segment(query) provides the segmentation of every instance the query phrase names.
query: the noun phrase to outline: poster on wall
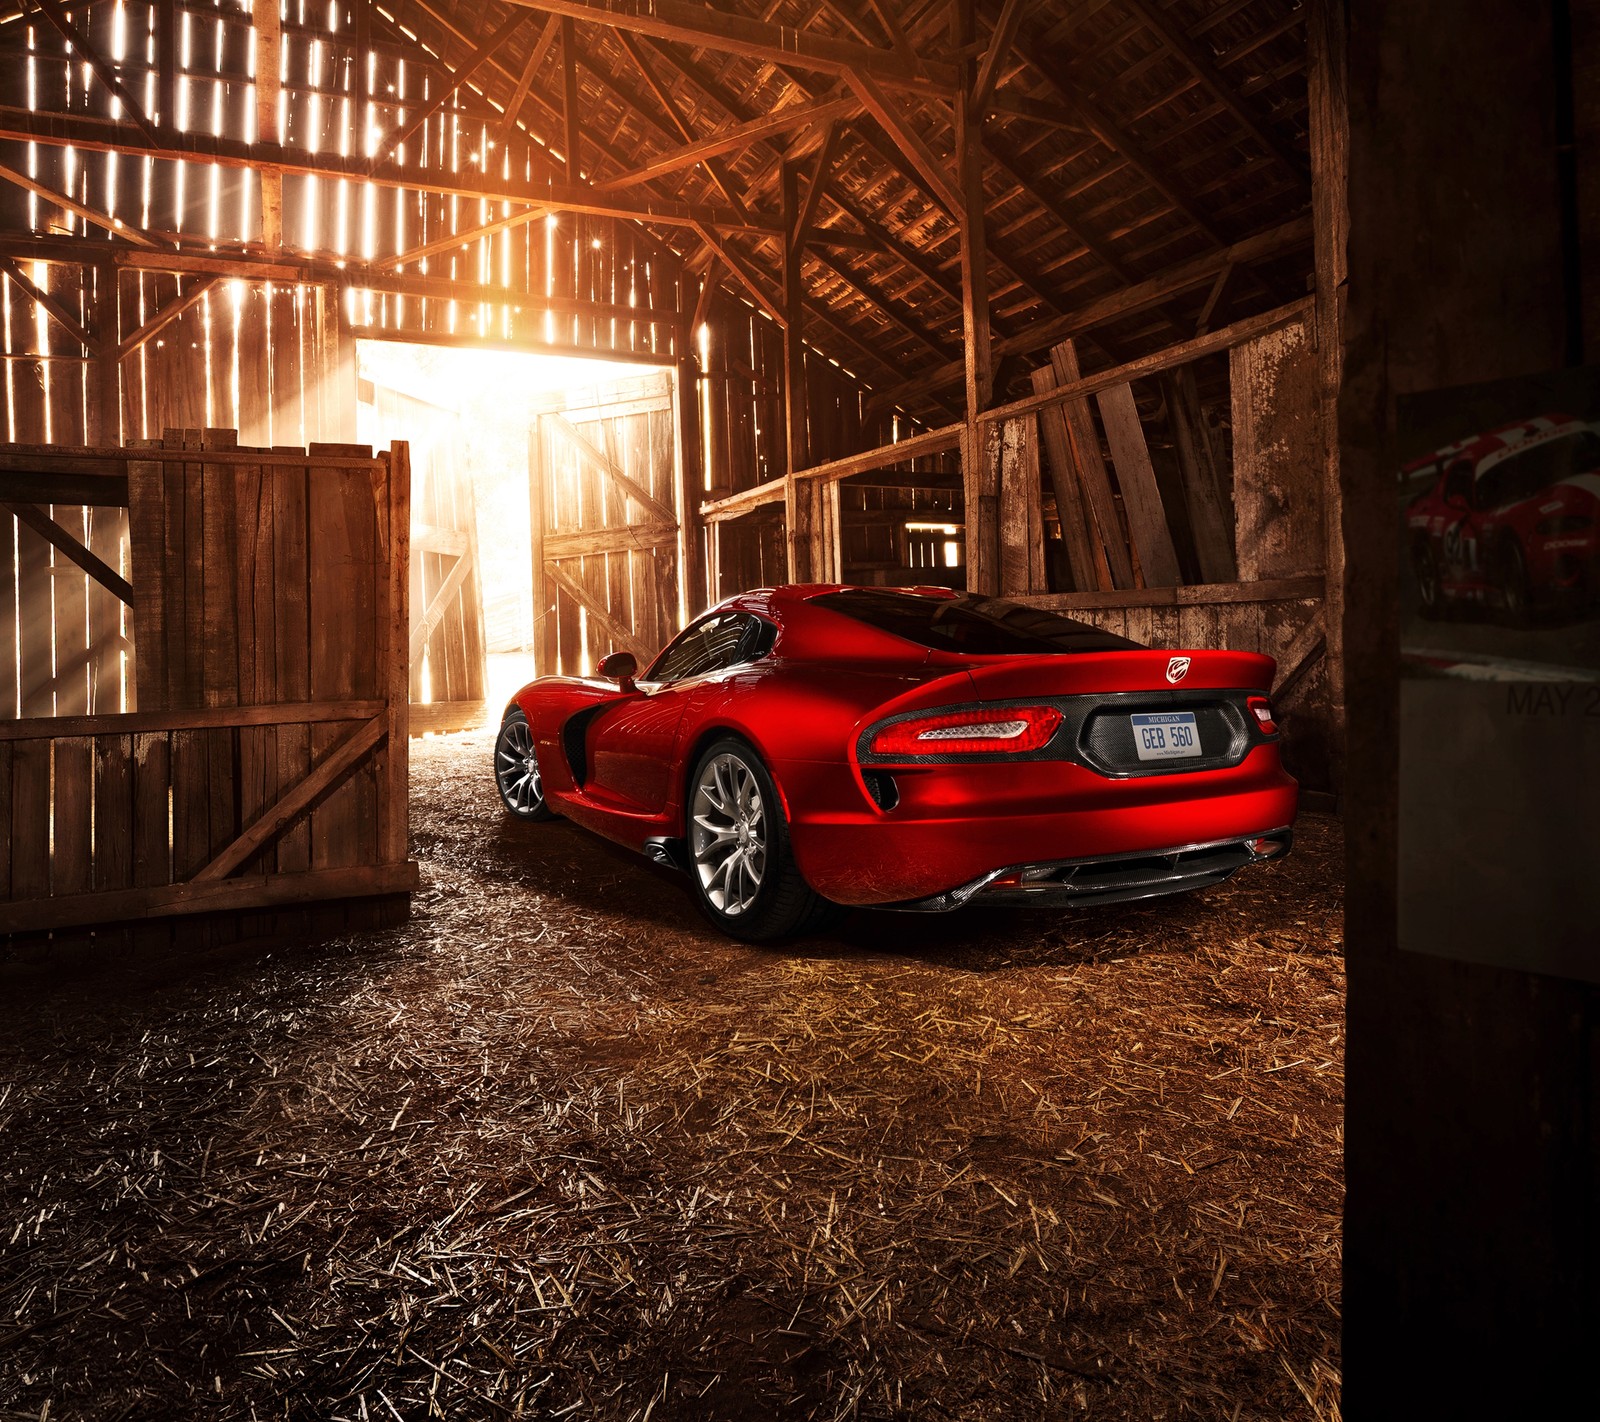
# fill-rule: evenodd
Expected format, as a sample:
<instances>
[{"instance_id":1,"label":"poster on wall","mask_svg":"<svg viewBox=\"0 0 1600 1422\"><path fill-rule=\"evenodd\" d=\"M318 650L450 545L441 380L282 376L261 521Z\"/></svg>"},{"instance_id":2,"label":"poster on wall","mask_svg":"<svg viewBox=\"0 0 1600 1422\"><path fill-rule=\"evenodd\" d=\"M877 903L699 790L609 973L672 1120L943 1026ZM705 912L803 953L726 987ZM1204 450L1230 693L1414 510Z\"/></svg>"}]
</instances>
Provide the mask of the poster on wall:
<instances>
[{"instance_id":1,"label":"poster on wall","mask_svg":"<svg viewBox=\"0 0 1600 1422\"><path fill-rule=\"evenodd\" d=\"M1397 535L1400 554L1400 733L1399 942L1402 949L1600 982L1600 367L1401 397L1398 410Z\"/></svg>"}]
</instances>

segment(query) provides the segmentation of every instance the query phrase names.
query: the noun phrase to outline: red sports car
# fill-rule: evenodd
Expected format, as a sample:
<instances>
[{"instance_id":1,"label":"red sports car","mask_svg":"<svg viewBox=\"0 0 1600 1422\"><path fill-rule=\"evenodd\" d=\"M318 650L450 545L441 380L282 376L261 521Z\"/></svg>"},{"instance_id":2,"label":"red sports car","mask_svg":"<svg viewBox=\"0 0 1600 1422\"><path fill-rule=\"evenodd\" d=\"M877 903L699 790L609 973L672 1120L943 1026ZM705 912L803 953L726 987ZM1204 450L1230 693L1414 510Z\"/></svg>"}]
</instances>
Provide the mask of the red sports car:
<instances>
[{"instance_id":1,"label":"red sports car","mask_svg":"<svg viewBox=\"0 0 1600 1422\"><path fill-rule=\"evenodd\" d=\"M1270 700L1273 660L1245 652L1153 650L1048 611L944 589L897 590L812 584L754 591L730 599L692 623L639 676L633 656L615 652L599 664L604 681L550 676L527 684L508 705L495 747L496 784L509 811L532 820L558 814L687 874L705 914L730 935L760 942L812 928L836 904L941 912L968 903L1138 899L1218 883L1242 866L1289 850L1297 784L1283 770Z\"/></svg>"},{"instance_id":2,"label":"red sports car","mask_svg":"<svg viewBox=\"0 0 1600 1422\"><path fill-rule=\"evenodd\" d=\"M1443 467L1436 480L1408 506L1406 516L1411 562L1423 616L1438 616L1451 604L1499 607L1517 619L1544 605L1586 606L1600 588L1600 435L1592 425L1564 416L1552 415L1503 427L1429 456Z\"/></svg>"}]
</instances>

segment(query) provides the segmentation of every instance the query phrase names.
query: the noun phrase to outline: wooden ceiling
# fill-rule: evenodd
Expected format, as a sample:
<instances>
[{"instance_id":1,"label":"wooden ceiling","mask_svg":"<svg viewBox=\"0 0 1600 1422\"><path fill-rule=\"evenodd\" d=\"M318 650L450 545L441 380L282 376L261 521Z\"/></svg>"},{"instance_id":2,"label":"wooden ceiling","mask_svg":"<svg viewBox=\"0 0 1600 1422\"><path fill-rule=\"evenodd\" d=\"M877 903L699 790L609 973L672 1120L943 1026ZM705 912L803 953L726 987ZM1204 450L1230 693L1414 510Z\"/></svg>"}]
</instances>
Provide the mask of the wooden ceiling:
<instances>
[{"instance_id":1,"label":"wooden ceiling","mask_svg":"<svg viewBox=\"0 0 1600 1422\"><path fill-rule=\"evenodd\" d=\"M1031 332L1082 330L1074 314L1113 314L1095 322L1089 358L1124 359L1192 335L1196 328L1303 294L1309 264L1309 200L1303 10L1291 0L971 0L775 0L719 0L715 7L683 0L521 0L515 5L449 0L396 0L394 22L432 49L548 150L565 175L606 189L731 211L747 225L663 225L657 233L695 268L777 315L781 300L783 170L793 165L801 218L811 223L801 268L807 341L908 409L930 408L929 395L961 381L963 305L954 87L962 59L972 60L985 114L980 138L990 317L999 359L997 395L1016 385L1023 369L1002 359L1040 348ZM1243 244L1240 261L1212 260L1219 276L1118 316L1115 294ZM568 89L575 93L576 144L568 143Z\"/></svg>"}]
</instances>

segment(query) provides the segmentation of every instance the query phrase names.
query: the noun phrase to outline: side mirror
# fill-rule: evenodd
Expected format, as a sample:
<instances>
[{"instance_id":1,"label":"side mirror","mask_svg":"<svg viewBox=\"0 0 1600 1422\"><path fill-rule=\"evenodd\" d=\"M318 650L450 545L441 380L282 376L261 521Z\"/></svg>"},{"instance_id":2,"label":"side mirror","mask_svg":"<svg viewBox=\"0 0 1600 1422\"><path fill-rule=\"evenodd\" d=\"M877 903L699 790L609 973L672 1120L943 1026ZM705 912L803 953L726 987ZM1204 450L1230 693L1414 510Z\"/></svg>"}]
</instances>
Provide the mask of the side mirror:
<instances>
[{"instance_id":1,"label":"side mirror","mask_svg":"<svg viewBox=\"0 0 1600 1422\"><path fill-rule=\"evenodd\" d=\"M601 677L617 680L624 691L632 690L634 686L633 677L637 669L637 660L632 653L625 651L617 651L609 654L600 660L596 671Z\"/></svg>"}]
</instances>

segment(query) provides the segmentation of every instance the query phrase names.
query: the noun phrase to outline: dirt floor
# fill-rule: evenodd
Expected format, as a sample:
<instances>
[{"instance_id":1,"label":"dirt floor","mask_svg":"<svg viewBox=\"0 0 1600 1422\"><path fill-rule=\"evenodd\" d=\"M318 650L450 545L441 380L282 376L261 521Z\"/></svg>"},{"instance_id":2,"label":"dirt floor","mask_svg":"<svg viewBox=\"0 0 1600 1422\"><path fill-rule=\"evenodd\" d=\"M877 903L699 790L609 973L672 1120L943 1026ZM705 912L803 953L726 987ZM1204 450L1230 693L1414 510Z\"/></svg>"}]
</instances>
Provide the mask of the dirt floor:
<instances>
[{"instance_id":1,"label":"dirt floor","mask_svg":"<svg viewBox=\"0 0 1600 1422\"><path fill-rule=\"evenodd\" d=\"M201 961L106 964L66 985L11 966L0 981L0 1416L24 1418L922 1418L1337 1418L1343 987L1338 823L1305 816L1293 857L1196 896L1062 913L970 910L945 919L856 913L830 935L770 950L731 944L702 925L681 882L566 825L526 825L503 817L488 780L488 735L432 739L414 746L414 841L425 881L408 927L327 944L218 952Z\"/></svg>"}]
</instances>

